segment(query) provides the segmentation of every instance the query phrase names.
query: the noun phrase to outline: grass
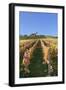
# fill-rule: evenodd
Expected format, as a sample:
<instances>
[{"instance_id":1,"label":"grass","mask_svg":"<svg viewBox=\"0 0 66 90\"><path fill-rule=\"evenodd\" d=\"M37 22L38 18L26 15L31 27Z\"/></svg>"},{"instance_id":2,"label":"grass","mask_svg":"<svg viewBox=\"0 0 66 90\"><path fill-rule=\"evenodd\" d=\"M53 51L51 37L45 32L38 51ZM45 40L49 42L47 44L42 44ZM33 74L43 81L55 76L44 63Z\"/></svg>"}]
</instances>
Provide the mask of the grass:
<instances>
[{"instance_id":1,"label":"grass","mask_svg":"<svg viewBox=\"0 0 66 90\"><path fill-rule=\"evenodd\" d=\"M30 75L28 76L33 77L40 77L45 76L48 74L47 69L48 71L47 67L48 69L47 64L44 65L42 64L43 60L42 56L43 58L42 54L43 55L42 53L42 49L40 45L40 41L39 40L37 47L34 52L33 57L32 56L30 67L29 65L30 71Z\"/></svg>"}]
</instances>

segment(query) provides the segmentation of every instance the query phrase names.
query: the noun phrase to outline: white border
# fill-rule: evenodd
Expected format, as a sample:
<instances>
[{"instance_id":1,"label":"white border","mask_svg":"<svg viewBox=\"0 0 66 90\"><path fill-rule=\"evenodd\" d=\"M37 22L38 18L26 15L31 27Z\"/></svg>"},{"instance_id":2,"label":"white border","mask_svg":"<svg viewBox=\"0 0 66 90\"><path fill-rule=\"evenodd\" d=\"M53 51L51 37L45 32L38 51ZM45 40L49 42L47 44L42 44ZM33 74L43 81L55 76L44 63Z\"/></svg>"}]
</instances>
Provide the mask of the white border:
<instances>
[{"instance_id":1,"label":"white border","mask_svg":"<svg viewBox=\"0 0 66 90\"><path fill-rule=\"evenodd\" d=\"M62 81L62 9L47 8L41 8L29 7L25 7L21 6L23 7L16 6L15 9L15 84L21 84L32 83L47 82L55 82ZM19 78L19 11L25 11L38 12L42 12L53 13L57 13L58 15L58 76L54 77L43 77L37 78L39 77L35 78Z\"/></svg>"}]
</instances>

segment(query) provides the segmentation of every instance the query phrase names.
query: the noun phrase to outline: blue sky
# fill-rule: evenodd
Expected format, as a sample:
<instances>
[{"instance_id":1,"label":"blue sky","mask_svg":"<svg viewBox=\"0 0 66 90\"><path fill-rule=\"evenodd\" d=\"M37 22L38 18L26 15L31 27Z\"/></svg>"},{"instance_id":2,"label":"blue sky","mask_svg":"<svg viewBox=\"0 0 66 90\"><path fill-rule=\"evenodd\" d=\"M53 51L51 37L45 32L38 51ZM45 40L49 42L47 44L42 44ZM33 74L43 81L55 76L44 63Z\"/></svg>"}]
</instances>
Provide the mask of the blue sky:
<instances>
[{"instance_id":1,"label":"blue sky","mask_svg":"<svg viewBox=\"0 0 66 90\"><path fill-rule=\"evenodd\" d=\"M58 32L58 28L57 21L58 23L57 19L58 21L58 17L56 13L44 13L40 12L42 13L38 12L20 12L19 15L19 34L21 35L25 35L25 34L29 35L33 33L38 32L39 35L48 35L57 36Z\"/></svg>"}]
</instances>

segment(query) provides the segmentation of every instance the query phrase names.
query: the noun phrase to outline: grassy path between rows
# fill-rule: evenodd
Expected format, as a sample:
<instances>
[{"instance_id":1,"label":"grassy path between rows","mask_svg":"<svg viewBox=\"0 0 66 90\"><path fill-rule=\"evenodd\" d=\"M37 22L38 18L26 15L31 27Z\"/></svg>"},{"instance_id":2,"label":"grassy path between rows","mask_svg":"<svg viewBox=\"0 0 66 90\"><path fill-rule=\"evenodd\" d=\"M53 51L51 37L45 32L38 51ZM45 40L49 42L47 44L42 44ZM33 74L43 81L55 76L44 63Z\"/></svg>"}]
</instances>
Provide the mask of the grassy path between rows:
<instances>
[{"instance_id":1,"label":"grassy path between rows","mask_svg":"<svg viewBox=\"0 0 66 90\"><path fill-rule=\"evenodd\" d=\"M35 50L33 54L33 56L31 60L31 63L29 69L30 67L30 75L28 76L33 77L39 77L46 76L48 72L47 70L48 70L47 64L42 65L44 64L42 64L43 60L43 55L40 41L39 41Z\"/></svg>"}]
</instances>

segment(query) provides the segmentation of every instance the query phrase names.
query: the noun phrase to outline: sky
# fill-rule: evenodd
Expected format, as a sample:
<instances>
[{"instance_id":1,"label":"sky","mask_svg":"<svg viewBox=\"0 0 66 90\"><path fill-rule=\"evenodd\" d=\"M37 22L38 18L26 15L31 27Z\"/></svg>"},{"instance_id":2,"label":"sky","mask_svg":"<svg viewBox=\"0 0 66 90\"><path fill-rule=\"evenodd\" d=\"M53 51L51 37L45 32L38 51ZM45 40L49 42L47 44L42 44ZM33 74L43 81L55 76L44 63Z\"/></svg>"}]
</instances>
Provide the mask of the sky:
<instances>
[{"instance_id":1,"label":"sky","mask_svg":"<svg viewBox=\"0 0 66 90\"><path fill-rule=\"evenodd\" d=\"M57 24L58 20L57 22L58 18L57 13L48 13L42 12L44 13L40 12L42 13L38 12L21 12L23 11L19 12L19 34L22 35L29 35L36 32L39 34L37 35L46 35L57 36L58 32L58 26Z\"/></svg>"}]
</instances>

